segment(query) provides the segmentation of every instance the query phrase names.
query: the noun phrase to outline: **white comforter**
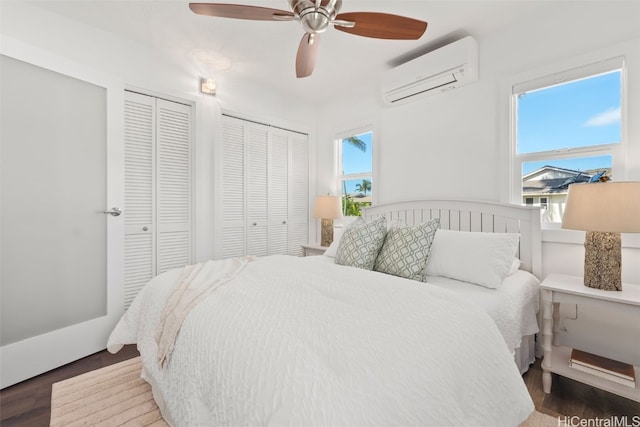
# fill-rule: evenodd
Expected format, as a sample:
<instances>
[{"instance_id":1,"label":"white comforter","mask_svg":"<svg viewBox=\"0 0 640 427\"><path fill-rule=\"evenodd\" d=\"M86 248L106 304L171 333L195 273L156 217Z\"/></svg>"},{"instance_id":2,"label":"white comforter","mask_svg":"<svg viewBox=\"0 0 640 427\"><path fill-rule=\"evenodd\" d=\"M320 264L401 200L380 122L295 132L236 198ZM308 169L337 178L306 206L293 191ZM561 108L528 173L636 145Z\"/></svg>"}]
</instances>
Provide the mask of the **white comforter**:
<instances>
[{"instance_id":1,"label":"white comforter","mask_svg":"<svg viewBox=\"0 0 640 427\"><path fill-rule=\"evenodd\" d=\"M167 297L181 270L174 270L158 276L142 290L109 338L108 349L115 352L124 344L137 343L143 362L145 379L151 383L156 398L168 423L177 426L413 426L518 426L533 410L533 404L504 340L491 318L481 308L456 300L451 293L418 282L333 264L313 262L310 258L270 256L248 264L236 278L215 290L188 314L177 337L172 357L166 368L159 368L154 333Z\"/></svg>"},{"instance_id":2,"label":"white comforter","mask_svg":"<svg viewBox=\"0 0 640 427\"><path fill-rule=\"evenodd\" d=\"M507 276L500 287L496 289L490 289L477 285L443 277L429 276L427 280L428 284L448 290L457 294L459 299L463 299L478 305L486 311L495 322L512 354L520 345L522 337L538 333L539 329L536 315L539 309L539 280L529 272L519 270L515 274Z\"/></svg>"}]
</instances>

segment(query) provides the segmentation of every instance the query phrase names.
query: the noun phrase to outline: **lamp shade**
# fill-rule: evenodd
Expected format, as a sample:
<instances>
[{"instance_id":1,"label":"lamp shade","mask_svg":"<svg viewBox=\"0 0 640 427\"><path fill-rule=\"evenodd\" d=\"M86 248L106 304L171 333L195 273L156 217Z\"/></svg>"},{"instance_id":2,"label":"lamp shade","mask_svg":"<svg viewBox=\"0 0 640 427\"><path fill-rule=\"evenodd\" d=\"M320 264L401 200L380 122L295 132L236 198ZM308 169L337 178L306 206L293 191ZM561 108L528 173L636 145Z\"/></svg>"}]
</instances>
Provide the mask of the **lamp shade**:
<instances>
[{"instance_id":1,"label":"lamp shade","mask_svg":"<svg viewBox=\"0 0 640 427\"><path fill-rule=\"evenodd\" d=\"M317 196L314 207L313 214L314 218L329 219L334 219L341 218L342 214L341 197L335 196L326 195L324 196Z\"/></svg>"},{"instance_id":2,"label":"lamp shade","mask_svg":"<svg viewBox=\"0 0 640 427\"><path fill-rule=\"evenodd\" d=\"M605 182L603 183L587 183L573 184L569 186L565 210L562 222L562 228L589 231L623 233L640 233L640 182Z\"/></svg>"}]
</instances>

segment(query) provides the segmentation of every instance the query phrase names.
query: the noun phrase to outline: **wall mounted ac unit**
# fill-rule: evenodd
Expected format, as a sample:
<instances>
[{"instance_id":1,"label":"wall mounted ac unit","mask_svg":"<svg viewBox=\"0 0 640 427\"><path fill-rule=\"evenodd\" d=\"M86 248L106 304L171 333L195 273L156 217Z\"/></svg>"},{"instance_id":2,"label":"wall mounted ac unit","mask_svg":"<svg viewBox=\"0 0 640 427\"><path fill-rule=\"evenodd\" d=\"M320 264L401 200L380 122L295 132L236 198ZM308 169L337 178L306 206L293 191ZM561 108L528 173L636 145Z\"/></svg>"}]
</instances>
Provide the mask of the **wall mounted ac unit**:
<instances>
[{"instance_id":1,"label":"wall mounted ac unit","mask_svg":"<svg viewBox=\"0 0 640 427\"><path fill-rule=\"evenodd\" d=\"M478 76L478 63L477 42L472 37L468 36L464 38L430 52L422 56L400 65L390 70L383 76L381 86L383 99L389 104L396 105L420 98L456 88L477 80Z\"/></svg>"}]
</instances>

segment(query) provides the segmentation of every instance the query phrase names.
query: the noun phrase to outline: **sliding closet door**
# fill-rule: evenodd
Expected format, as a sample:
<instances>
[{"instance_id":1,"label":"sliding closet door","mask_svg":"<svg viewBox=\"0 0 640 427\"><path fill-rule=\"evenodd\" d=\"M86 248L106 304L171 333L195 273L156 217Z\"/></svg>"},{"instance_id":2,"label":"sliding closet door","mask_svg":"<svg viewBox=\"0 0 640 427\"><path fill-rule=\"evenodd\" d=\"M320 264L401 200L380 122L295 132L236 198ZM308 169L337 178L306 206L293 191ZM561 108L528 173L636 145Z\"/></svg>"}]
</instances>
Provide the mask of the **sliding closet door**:
<instances>
[{"instance_id":1,"label":"sliding closet door","mask_svg":"<svg viewBox=\"0 0 640 427\"><path fill-rule=\"evenodd\" d=\"M140 290L150 279L167 270L189 264L192 258L191 215L191 110L190 106L132 92L125 92L125 254L124 258L125 266L125 307L128 307Z\"/></svg>"},{"instance_id":2,"label":"sliding closet door","mask_svg":"<svg viewBox=\"0 0 640 427\"><path fill-rule=\"evenodd\" d=\"M109 83L85 74L72 78L74 67L58 60L55 66L64 68L64 74L6 56L0 55L0 90L3 99L0 105L1 235L0 387L5 387L103 349L110 331L121 314L122 252L123 219L117 208L122 208L122 139L114 122L121 120L122 91L108 88Z\"/></svg>"}]
</instances>

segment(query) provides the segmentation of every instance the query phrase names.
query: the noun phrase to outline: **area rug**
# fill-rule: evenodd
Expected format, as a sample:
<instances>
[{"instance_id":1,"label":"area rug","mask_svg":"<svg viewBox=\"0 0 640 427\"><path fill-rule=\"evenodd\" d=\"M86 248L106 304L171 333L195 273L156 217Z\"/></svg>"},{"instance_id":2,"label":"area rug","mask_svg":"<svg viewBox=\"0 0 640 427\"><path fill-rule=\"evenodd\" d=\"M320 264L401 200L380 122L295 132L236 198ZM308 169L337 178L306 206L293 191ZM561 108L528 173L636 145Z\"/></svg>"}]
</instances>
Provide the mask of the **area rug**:
<instances>
[{"instance_id":1,"label":"area rug","mask_svg":"<svg viewBox=\"0 0 640 427\"><path fill-rule=\"evenodd\" d=\"M96 370L53 384L52 389L51 416L50 426L100 426L104 427L125 426L143 426L168 427L167 423L163 420L160 411L153 398L149 384L140 377L141 367L140 356Z\"/></svg>"},{"instance_id":2,"label":"area rug","mask_svg":"<svg viewBox=\"0 0 640 427\"><path fill-rule=\"evenodd\" d=\"M127 426L140 426L167 427L153 398L150 386L140 376L141 367L140 356L120 363L96 370L53 384L51 408L51 426L100 426L104 427ZM558 419L535 411L520 427L555 427Z\"/></svg>"}]
</instances>

